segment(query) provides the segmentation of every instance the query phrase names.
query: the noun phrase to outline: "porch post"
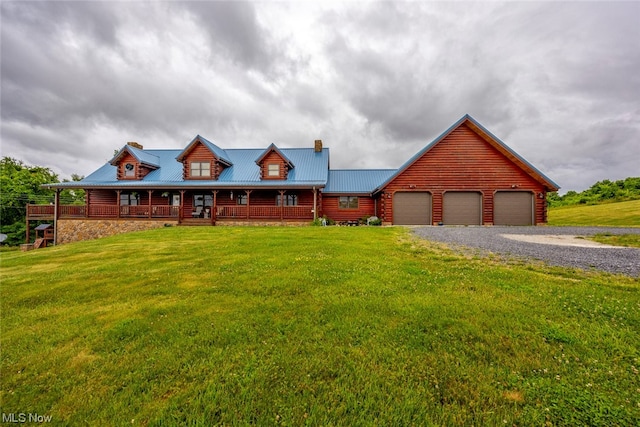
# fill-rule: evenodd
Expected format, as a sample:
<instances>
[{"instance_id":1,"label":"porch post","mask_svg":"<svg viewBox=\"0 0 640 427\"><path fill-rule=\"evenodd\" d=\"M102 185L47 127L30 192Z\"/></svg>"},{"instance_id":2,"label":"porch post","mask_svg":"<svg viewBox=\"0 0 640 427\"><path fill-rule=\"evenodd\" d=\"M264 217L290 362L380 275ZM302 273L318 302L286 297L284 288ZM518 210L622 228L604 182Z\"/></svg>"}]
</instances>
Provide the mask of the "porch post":
<instances>
[{"instance_id":1,"label":"porch post","mask_svg":"<svg viewBox=\"0 0 640 427\"><path fill-rule=\"evenodd\" d=\"M215 223L217 215L217 196L218 190L212 190L213 194L213 204L211 214L211 221L212 225L215 225Z\"/></svg>"},{"instance_id":2,"label":"porch post","mask_svg":"<svg viewBox=\"0 0 640 427\"><path fill-rule=\"evenodd\" d=\"M117 196L116 204L117 208L117 219L120 219L120 204L121 190L116 190Z\"/></svg>"},{"instance_id":3,"label":"porch post","mask_svg":"<svg viewBox=\"0 0 640 427\"><path fill-rule=\"evenodd\" d=\"M153 190L148 190L148 218L151 219L152 217L152 194Z\"/></svg>"},{"instance_id":4,"label":"porch post","mask_svg":"<svg viewBox=\"0 0 640 427\"><path fill-rule=\"evenodd\" d=\"M313 216L314 222L317 218L317 191L316 187L313 187Z\"/></svg>"},{"instance_id":5,"label":"porch post","mask_svg":"<svg viewBox=\"0 0 640 427\"><path fill-rule=\"evenodd\" d=\"M92 191L88 189L86 190L85 191L85 218L88 218L89 216L90 202L90 191Z\"/></svg>"},{"instance_id":6,"label":"porch post","mask_svg":"<svg viewBox=\"0 0 640 427\"><path fill-rule=\"evenodd\" d=\"M283 221L284 205L284 195L286 191L287 190L279 190L280 196L280 217L281 221Z\"/></svg>"},{"instance_id":7,"label":"porch post","mask_svg":"<svg viewBox=\"0 0 640 427\"><path fill-rule=\"evenodd\" d=\"M26 221L26 233L25 242L27 245L30 241L30 221L28 216L27 214Z\"/></svg>"},{"instance_id":8,"label":"porch post","mask_svg":"<svg viewBox=\"0 0 640 427\"><path fill-rule=\"evenodd\" d=\"M59 208L58 210L59 203L60 189L56 188L55 192L54 207L54 240L53 242L54 246L57 245L57 222L59 214Z\"/></svg>"},{"instance_id":9,"label":"porch post","mask_svg":"<svg viewBox=\"0 0 640 427\"><path fill-rule=\"evenodd\" d=\"M251 218L250 217L250 195L252 191L253 190L245 190L247 197L247 219Z\"/></svg>"},{"instance_id":10,"label":"porch post","mask_svg":"<svg viewBox=\"0 0 640 427\"><path fill-rule=\"evenodd\" d=\"M183 214L184 204L184 198L185 190L180 190L180 196L179 215L179 222L181 222L184 216Z\"/></svg>"}]
</instances>

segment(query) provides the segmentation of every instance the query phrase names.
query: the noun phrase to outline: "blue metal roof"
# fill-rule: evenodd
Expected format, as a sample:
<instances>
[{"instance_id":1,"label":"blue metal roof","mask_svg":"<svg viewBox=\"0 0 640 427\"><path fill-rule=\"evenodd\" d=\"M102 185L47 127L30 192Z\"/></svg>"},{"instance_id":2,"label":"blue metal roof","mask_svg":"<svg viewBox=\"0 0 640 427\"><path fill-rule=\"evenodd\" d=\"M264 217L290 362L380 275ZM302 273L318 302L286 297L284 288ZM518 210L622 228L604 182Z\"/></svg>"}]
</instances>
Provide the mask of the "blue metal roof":
<instances>
[{"instance_id":1,"label":"blue metal roof","mask_svg":"<svg viewBox=\"0 0 640 427\"><path fill-rule=\"evenodd\" d=\"M115 165L124 152L128 152L132 155L141 163L149 166L158 167L160 166L159 158L155 155L150 152L153 150L142 150L135 147L129 145L125 145L110 161L110 163Z\"/></svg>"},{"instance_id":2,"label":"blue metal roof","mask_svg":"<svg viewBox=\"0 0 640 427\"><path fill-rule=\"evenodd\" d=\"M315 152L313 148L295 148L278 150L293 163L300 166L290 170L286 180L260 180L260 167L254 160L265 150L261 149L232 149L224 150L228 162L232 165L224 169L217 180L183 180L183 164L175 159L185 150L156 150L150 149L144 150L145 154L154 158L158 159L159 167L148 174L141 180L117 180L117 167L109 163L104 165L80 181L56 184L55 187L63 187L77 188L85 186L98 187L148 188L155 187L207 187L211 188L248 187L321 187L325 185L328 179L329 155L329 149L325 148L320 152Z\"/></svg>"},{"instance_id":3,"label":"blue metal roof","mask_svg":"<svg viewBox=\"0 0 640 427\"><path fill-rule=\"evenodd\" d=\"M291 161L276 145L272 143L267 149L263 151L261 155L254 161L259 164L263 159L266 155L267 155L272 151L274 151L280 155L285 162L286 163L292 168L296 166Z\"/></svg>"},{"instance_id":4,"label":"blue metal roof","mask_svg":"<svg viewBox=\"0 0 640 427\"><path fill-rule=\"evenodd\" d=\"M208 140L200 135L196 135L184 149L179 151L179 154L175 157L179 161L190 152L194 145L199 142L203 144L221 161L226 164L230 166L232 163L226 151Z\"/></svg>"},{"instance_id":5,"label":"blue metal roof","mask_svg":"<svg viewBox=\"0 0 640 427\"><path fill-rule=\"evenodd\" d=\"M197 135L192 142L199 140L202 142L222 161L230 164L231 162L226 151L203 137L199 135Z\"/></svg>"},{"instance_id":6,"label":"blue metal roof","mask_svg":"<svg viewBox=\"0 0 640 427\"><path fill-rule=\"evenodd\" d=\"M336 193L346 194L363 193L370 194L386 180L398 171L395 169L382 169L378 170L330 170L328 182L323 191L325 194Z\"/></svg>"}]
</instances>

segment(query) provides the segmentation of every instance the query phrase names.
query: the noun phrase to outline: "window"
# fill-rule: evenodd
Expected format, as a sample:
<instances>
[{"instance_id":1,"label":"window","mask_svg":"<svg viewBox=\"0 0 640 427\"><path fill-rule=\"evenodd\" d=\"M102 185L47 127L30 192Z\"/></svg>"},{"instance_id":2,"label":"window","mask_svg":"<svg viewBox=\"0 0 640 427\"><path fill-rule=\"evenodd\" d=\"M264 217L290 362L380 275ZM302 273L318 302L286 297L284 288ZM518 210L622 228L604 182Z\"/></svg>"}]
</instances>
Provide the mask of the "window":
<instances>
[{"instance_id":1,"label":"window","mask_svg":"<svg viewBox=\"0 0 640 427\"><path fill-rule=\"evenodd\" d=\"M339 203L338 205L339 209L358 209L358 197L354 196L343 196L339 197Z\"/></svg>"},{"instance_id":2,"label":"window","mask_svg":"<svg viewBox=\"0 0 640 427\"><path fill-rule=\"evenodd\" d=\"M278 164L268 164L268 176L271 177L279 177L280 175L280 165Z\"/></svg>"},{"instance_id":3,"label":"window","mask_svg":"<svg viewBox=\"0 0 640 427\"><path fill-rule=\"evenodd\" d=\"M131 163L126 163L124 166L124 176L127 177L135 177L135 165Z\"/></svg>"},{"instance_id":4,"label":"window","mask_svg":"<svg viewBox=\"0 0 640 427\"><path fill-rule=\"evenodd\" d=\"M285 194L284 196L283 203L284 201L284 206L297 206L298 204L297 195L293 194ZM278 194L276 197L276 206L281 206L281 196Z\"/></svg>"},{"instance_id":5,"label":"window","mask_svg":"<svg viewBox=\"0 0 640 427\"><path fill-rule=\"evenodd\" d=\"M211 207L213 200L213 196L209 194L194 194L193 199L193 203L192 218L210 218Z\"/></svg>"},{"instance_id":6,"label":"window","mask_svg":"<svg viewBox=\"0 0 640 427\"><path fill-rule=\"evenodd\" d=\"M139 196L137 193L133 192L134 193L121 193L120 196L120 205L123 206L130 206L128 205L134 206L139 205Z\"/></svg>"},{"instance_id":7,"label":"window","mask_svg":"<svg viewBox=\"0 0 640 427\"><path fill-rule=\"evenodd\" d=\"M213 196L208 194L196 194L194 195L193 206L194 208L203 207L211 207L213 203Z\"/></svg>"},{"instance_id":8,"label":"window","mask_svg":"<svg viewBox=\"0 0 640 427\"><path fill-rule=\"evenodd\" d=\"M237 198L237 205L247 205L247 195L245 194L238 194L236 200Z\"/></svg>"},{"instance_id":9,"label":"window","mask_svg":"<svg viewBox=\"0 0 640 427\"><path fill-rule=\"evenodd\" d=\"M192 177L211 177L210 162L191 162L191 168L190 172Z\"/></svg>"}]
</instances>

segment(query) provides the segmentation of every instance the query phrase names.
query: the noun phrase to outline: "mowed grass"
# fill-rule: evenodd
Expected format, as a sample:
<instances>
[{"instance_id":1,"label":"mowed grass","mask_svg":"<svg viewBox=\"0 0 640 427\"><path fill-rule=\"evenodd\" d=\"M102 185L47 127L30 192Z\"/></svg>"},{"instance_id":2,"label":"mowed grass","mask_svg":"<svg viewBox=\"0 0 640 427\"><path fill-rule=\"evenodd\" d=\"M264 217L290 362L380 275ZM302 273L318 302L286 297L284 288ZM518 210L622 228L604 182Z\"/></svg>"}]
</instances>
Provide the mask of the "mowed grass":
<instances>
[{"instance_id":1,"label":"mowed grass","mask_svg":"<svg viewBox=\"0 0 640 427\"><path fill-rule=\"evenodd\" d=\"M183 227L154 230L27 252L2 253L1 278L1 412L51 415L55 423L73 425L483 425L635 425L640 417L640 280L632 278L457 255L442 246L415 239L403 228L354 227L261 228Z\"/></svg>"},{"instance_id":2,"label":"mowed grass","mask_svg":"<svg viewBox=\"0 0 640 427\"><path fill-rule=\"evenodd\" d=\"M608 203L596 205L582 205L550 208L548 212L548 224L556 226L605 226L628 227L640 227L640 200L624 202Z\"/></svg>"},{"instance_id":3,"label":"mowed grass","mask_svg":"<svg viewBox=\"0 0 640 427\"><path fill-rule=\"evenodd\" d=\"M589 239L602 243L616 246L631 247L640 248L640 234L632 234L616 235L609 233L600 233L593 236L589 237Z\"/></svg>"}]
</instances>

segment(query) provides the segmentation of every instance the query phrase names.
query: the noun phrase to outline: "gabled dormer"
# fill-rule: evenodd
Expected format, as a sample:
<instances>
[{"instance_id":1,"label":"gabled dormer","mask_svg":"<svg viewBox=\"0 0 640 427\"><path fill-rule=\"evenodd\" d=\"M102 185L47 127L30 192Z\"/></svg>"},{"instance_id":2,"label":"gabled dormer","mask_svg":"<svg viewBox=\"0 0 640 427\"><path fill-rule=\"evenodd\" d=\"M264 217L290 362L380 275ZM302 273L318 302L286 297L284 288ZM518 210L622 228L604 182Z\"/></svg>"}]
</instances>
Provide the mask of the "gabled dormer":
<instances>
[{"instance_id":1,"label":"gabled dormer","mask_svg":"<svg viewBox=\"0 0 640 427\"><path fill-rule=\"evenodd\" d=\"M141 180L150 172L159 168L160 164L158 157L144 151L143 146L135 142L128 142L114 157L109 163L117 168L117 180Z\"/></svg>"},{"instance_id":2,"label":"gabled dormer","mask_svg":"<svg viewBox=\"0 0 640 427\"><path fill-rule=\"evenodd\" d=\"M293 164L282 151L277 148L275 144L271 144L256 160L256 162L260 168L260 180L266 180L270 179L279 180L286 180L289 170L294 168Z\"/></svg>"},{"instance_id":3,"label":"gabled dormer","mask_svg":"<svg viewBox=\"0 0 640 427\"><path fill-rule=\"evenodd\" d=\"M224 169L233 165L226 152L222 149L199 135L197 135L175 159L183 164L183 178L186 180L217 180Z\"/></svg>"}]
</instances>

